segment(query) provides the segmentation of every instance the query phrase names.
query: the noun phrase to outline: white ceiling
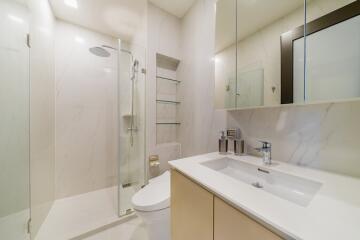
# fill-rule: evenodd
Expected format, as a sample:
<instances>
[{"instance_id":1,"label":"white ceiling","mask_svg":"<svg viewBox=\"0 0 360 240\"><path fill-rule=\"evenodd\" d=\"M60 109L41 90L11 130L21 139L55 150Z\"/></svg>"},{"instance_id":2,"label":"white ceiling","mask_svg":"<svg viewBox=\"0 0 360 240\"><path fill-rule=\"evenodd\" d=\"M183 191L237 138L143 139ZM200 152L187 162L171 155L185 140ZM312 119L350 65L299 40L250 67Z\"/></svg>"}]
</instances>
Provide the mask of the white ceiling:
<instances>
[{"instance_id":1,"label":"white ceiling","mask_svg":"<svg viewBox=\"0 0 360 240\"><path fill-rule=\"evenodd\" d=\"M236 8L234 0L218 0L216 11L217 16L216 23L216 53L235 43L236 28L237 27L238 31L237 41L241 40L281 18L303 7L303 0L271 0L273 1L265 0L238 0L238 7L237 26L236 26Z\"/></svg>"},{"instance_id":2,"label":"white ceiling","mask_svg":"<svg viewBox=\"0 0 360 240\"><path fill-rule=\"evenodd\" d=\"M158 7L180 18L184 17L184 16L194 3L197 0L148 0L152 3Z\"/></svg>"},{"instance_id":3,"label":"white ceiling","mask_svg":"<svg viewBox=\"0 0 360 240\"><path fill-rule=\"evenodd\" d=\"M15 0L15 2L17 2L21 4L26 5L28 2L28 0Z\"/></svg>"},{"instance_id":4,"label":"white ceiling","mask_svg":"<svg viewBox=\"0 0 360 240\"><path fill-rule=\"evenodd\" d=\"M109 35L127 41L131 40L138 28L140 28L146 13L146 0L77 0L78 4L78 8L76 9L70 7L64 4L64 0L49 0L53 9L55 16L60 19L75 24L91 29L95 31Z\"/></svg>"}]
</instances>

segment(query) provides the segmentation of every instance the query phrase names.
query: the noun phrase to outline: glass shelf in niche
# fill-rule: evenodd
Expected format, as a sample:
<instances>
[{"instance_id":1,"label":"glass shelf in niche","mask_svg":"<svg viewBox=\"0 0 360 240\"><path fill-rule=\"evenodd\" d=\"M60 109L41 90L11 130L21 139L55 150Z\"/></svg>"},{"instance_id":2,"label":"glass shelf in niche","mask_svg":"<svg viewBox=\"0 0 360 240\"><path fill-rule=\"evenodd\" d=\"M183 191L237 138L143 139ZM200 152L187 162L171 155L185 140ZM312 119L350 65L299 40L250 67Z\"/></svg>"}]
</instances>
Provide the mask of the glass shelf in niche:
<instances>
[{"instance_id":1,"label":"glass shelf in niche","mask_svg":"<svg viewBox=\"0 0 360 240\"><path fill-rule=\"evenodd\" d=\"M177 84L181 83L181 81L174 79L164 77L158 76L156 77L159 79L160 79L172 82Z\"/></svg>"},{"instance_id":2,"label":"glass shelf in niche","mask_svg":"<svg viewBox=\"0 0 360 240\"><path fill-rule=\"evenodd\" d=\"M177 101L163 100L158 99L157 101L156 99L157 103L166 104L179 104L182 102Z\"/></svg>"}]
</instances>

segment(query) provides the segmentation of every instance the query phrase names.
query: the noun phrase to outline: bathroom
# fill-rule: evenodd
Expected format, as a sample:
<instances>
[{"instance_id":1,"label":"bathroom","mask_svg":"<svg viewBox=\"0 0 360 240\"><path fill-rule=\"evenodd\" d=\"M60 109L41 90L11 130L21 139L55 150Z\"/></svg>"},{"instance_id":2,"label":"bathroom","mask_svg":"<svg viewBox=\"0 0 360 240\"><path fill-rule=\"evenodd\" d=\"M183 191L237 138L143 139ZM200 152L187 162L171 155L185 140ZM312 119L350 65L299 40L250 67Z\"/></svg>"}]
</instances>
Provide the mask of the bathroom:
<instances>
[{"instance_id":1,"label":"bathroom","mask_svg":"<svg viewBox=\"0 0 360 240\"><path fill-rule=\"evenodd\" d=\"M360 126L360 0L112 0L0 0L0 240L179 240L292 239L317 240L360 239Z\"/></svg>"}]
</instances>

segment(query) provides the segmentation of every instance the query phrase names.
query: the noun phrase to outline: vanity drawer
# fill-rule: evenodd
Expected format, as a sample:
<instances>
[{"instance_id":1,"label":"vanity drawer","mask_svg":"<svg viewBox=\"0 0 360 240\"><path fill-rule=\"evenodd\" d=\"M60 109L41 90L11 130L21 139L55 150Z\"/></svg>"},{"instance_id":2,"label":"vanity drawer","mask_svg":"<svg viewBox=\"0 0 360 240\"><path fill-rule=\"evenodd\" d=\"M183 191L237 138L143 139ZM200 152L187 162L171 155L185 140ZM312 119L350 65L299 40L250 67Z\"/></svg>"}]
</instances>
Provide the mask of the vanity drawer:
<instances>
[{"instance_id":1,"label":"vanity drawer","mask_svg":"<svg viewBox=\"0 0 360 240\"><path fill-rule=\"evenodd\" d=\"M250 218L241 212L231 206L219 198L215 197L214 202L214 240L258 240L262 239L271 240L278 240L282 239L280 237Z\"/></svg>"}]
</instances>

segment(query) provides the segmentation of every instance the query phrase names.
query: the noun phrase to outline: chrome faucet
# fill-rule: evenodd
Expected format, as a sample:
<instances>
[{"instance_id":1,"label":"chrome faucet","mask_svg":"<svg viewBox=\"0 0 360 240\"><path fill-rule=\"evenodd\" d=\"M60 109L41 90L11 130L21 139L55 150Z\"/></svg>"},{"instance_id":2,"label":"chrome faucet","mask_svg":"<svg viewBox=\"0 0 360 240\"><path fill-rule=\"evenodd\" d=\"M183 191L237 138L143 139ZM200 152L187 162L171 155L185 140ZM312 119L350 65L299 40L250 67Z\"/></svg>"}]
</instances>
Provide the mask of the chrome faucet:
<instances>
[{"instance_id":1,"label":"chrome faucet","mask_svg":"<svg viewBox=\"0 0 360 240\"><path fill-rule=\"evenodd\" d=\"M263 163L266 165L270 165L272 164L271 149L272 146L270 142L264 141L258 141L263 144L261 148L255 148L255 149L263 154Z\"/></svg>"}]
</instances>

